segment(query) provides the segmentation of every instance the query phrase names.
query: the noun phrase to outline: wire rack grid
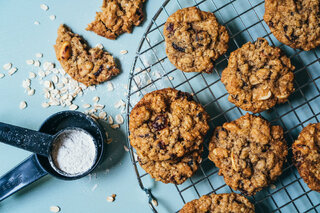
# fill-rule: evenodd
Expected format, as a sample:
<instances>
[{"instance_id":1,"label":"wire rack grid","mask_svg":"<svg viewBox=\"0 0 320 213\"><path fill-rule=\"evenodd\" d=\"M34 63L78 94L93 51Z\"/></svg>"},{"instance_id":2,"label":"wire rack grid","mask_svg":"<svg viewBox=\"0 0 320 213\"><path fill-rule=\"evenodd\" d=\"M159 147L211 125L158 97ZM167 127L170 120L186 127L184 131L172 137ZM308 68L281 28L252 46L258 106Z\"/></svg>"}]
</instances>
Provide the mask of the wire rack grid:
<instances>
[{"instance_id":1,"label":"wire rack grid","mask_svg":"<svg viewBox=\"0 0 320 213\"><path fill-rule=\"evenodd\" d=\"M320 194L309 189L292 164L291 145L302 129L309 123L319 122L320 116L320 48L306 52L289 48L276 40L263 20L264 8L264 1L256 0L166 0L152 19L145 33L140 42L129 78L127 113L127 130L129 134L128 128L129 114L134 105L147 93L161 88L170 87L191 93L195 99L203 105L211 117L210 121L211 131L215 127L238 118L246 113L227 101L228 94L220 80L220 74L227 64L228 55L248 41L254 42L258 37L264 37L274 46L280 47L290 58L295 67L295 90L287 103L275 107L259 114L274 124L280 125L285 129L284 134L289 146L289 155L282 174L275 183L249 198L255 205L257 212L320 212ZM165 45L163 33L163 27L168 17L177 10L188 6L196 6L201 10L213 12L220 23L226 27L230 36L229 50L226 54L216 61L213 74L193 73L185 73L178 70L170 63L165 53ZM150 177L138 164L135 152L128 141L131 159L136 173L139 185L146 193L149 198L149 205L154 212L177 212L184 204L205 194L214 193L228 193L233 191L218 174L218 170L208 158L204 157L199 169L196 174L181 185L165 184L152 181ZM205 142L204 156L208 154L207 138ZM160 203L159 207L153 202L156 198Z\"/></svg>"}]
</instances>

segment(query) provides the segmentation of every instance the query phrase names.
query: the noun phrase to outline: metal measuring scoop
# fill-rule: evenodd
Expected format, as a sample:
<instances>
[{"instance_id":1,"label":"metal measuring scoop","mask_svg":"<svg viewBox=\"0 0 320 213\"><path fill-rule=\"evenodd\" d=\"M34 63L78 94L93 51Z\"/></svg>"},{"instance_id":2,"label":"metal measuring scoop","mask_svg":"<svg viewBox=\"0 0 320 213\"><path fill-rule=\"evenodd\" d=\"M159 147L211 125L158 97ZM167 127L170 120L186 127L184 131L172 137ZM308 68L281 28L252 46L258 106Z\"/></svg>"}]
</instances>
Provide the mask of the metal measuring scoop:
<instances>
[{"instance_id":1,"label":"metal measuring scoop","mask_svg":"<svg viewBox=\"0 0 320 213\"><path fill-rule=\"evenodd\" d=\"M42 177L48 173L58 178L66 180L71 180L78 179L87 175L99 164L103 153L103 146L105 138L102 127L93 119L89 116L79 112L73 111L64 111L55 114L48 118L42 125L39 131L31 130L7 124L0 123L0 141L32 152L36 153L27 159L15 168L0 178L0 201ZM61 170L55 165L51 155L52 146L54 143L55 139L68 130L77 130L85 132L91 136L95 145L96 153L95 162L89 170L79 174L69 174Z\"/></svg>"}]
</instances>

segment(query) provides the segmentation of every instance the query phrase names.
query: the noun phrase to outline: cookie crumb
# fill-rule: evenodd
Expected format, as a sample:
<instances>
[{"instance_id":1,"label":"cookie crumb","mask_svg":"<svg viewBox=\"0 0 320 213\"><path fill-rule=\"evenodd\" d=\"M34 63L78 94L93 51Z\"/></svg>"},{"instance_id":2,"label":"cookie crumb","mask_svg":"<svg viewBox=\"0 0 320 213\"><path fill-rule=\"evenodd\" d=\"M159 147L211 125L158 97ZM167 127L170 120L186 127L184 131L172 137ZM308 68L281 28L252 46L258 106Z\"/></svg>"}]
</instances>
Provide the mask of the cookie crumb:
<instances>
[{"instance_id":1,"label":"cookie crumb","mask_svg":"<svg viewBox=\"0 0 320 213\"><path fill-rule=\"evenodd\" d=\"M100 43L99 42L96 46L97 48L102 49L103 49L103 45Z\"/></svg>"},{"instance_id":2,"label":"cookie crumb","mask_svg":"<svg viewBox=\"0 0 320 213\"><path fill-rule=\"evenodd\" d=\"M271 184L270 188L274 190L275 189L277 188L276 185L272 184Z\"/></svg>"},{"instance_id":3,"label":"cookie crumb","mask_svg":"<svg viewBox=\"0 0 320 213\"><path fill-rule=\"evenodd\" d=\"M54 15L50 15L49 18L50 20L54 21L56 18L56 16Z\"/></svg>"},{"instance_id":4,"label":"cookie crumb","mask_svg":"<svg viewBox=\"0 0 320 213\"><path fill-rule=\"evenodd\" d=\"M21 101L19 105L19 107L21 110L26 108L27 107L27 103L25 101Z\"/></svg>"},{"instance_id":5,"label":"cookie crumb","mask_svg":"<svg viewBox=\"0 0 320 213\"><path fill-rule=\"evenodd\" d=\"M59 206L51 206L50 209L51 212L56 213L60 212L60 210L61 210Z\"/></svg>"},{"instance_id":6,"label":"cookie crumb","mask_svg":"<svg viewBox=\"0 0 320 213\"><path fill-rule=\"evenodd\" d=\"M12 65L12 63L7 63L3 65L3 69L6 70L7 70L11 69Z\"/></svg>"},{"instance_id":7,"label":"cookie crumb","mask_svg":"<svg viewBox=\"0 0 320 213\"><path fill-rule=\"evenodd\" d=\"M124 55L128 53L128 51L126 50L122 50L121 49L120 54Z\"/></svg>"},{"instance_id":8,"label":"cookie crumb","mask_svg":"<svg viewBox=\"0 0 320 213\"><path fill-rule=\"evenodd\" d=\"M112 196L108 196L107 199L108 202L114 202L115 198Z\"/></svg>"},{"instance_id":9,"label":"cookie crumb","mask_svg":"<svg viewBox=\"0 0 320 213\"><path fill-rule=\"evenodd\" d=\"M46 11L50 8L45 4L41 4L40 7L42 10Z\"/></svg>"}]
</instances>

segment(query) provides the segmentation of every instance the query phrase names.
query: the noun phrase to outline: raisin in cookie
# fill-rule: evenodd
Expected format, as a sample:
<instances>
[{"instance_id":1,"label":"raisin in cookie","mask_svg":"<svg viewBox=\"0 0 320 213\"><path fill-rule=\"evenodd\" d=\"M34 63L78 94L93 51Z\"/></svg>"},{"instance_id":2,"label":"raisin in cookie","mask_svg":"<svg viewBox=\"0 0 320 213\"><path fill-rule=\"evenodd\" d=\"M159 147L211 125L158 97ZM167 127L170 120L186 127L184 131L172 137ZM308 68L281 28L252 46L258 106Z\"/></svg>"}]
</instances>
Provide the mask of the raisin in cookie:
<instances>
[{"instance_id":1,"label":"raisin in cookie","mask_svg":"<svg viewBox=\"0 0 320 213\"><path fill-rule=\"evenodd\" d=\"M54 47L56 54L57 59L58 59L63 69L74 79L88 86L101 83L108 80L113 76L117 75L120 71L116 66L116 64L113 58L109 53L102 50L97 47L89 49L89 48L83 39L77 34L72 33L68 27L61 25L58 30L58 36Z\"/></svg>"},{"instance_id":2,"label":"raisin in cookie","mask_svg":"<svg viewBox=\"0 0 320 213\"><path fill-rule=\"evenodd\" d=\"M243 196L239 194L233 193L229 193L231 194L215 194L205 195L201 197L198 199L193 200L185 204L183 208L178 212L182 213L254 213L255 211L254 205L246 198Z\"/></svg>"},{"instance_id":3,"label":"raisin in cookie","mask_svg":"<svg viewBox=\"0 0 320 213\"><path fill-rule=\"evenodd\" d=\"M203 142L203 139L209 128L207 121L208 120L208 116L204 109L199 103L195 102L190 94L170 88L154 91L145 95L131 111L129 124L130 136L129 136L131 144L136 150L139 156L144 156L156 161L173 159L181 157L192 151L200 149Z\"/></svg>"},{"instance_id":4,"label":"raisin in cookie","mask_svg":"<svg viewBox=\"0 0 320 213\"><path fill-rule=\"evenodd\" d=\"M166 45L166 51L169 61L179 69L186 72L204 72L208 73L212 72L214 65L214 61L220 56L226 52L228 47L229 37L228 33L225 27L220 25L213 13L202 11L195 7L191 7L178 10L167 19L164 28L164 33Z\"/></svg>"},{"instance_id":5,"label":"raisin in cookie","mask_svg":"<svg viewBox=\"0 0 320 213\"><path fill-rule=\"evenodd\" d=\"M310 124L304 128L297 139L292 146L293 155L293 159L294 163L298 170L300 175L307 184L311 190L314 190L320 192L320 122L315 124Z\"/></svg>"},{"instance_id":6,"label":"raisin in cookie","mask_svg":"<svg viewBox=\"0 0 320 213\"><path fill-rule=\"evenodd\" d=\"M269 122L260 117L248 114L238 119L229 123L224 123L222 127L217 127L209 145L209 159L214 162L219 169L219 175L223 175L226 183L235 190L239 190L248 195L253 195L276 179L282 172L282 168L288 152L286 142L283 136L283 129L279 126L271 126Z\"/></svg>"},{"instance_id":7,"label":"raisin in cookie","mask_svg":"<svg viewBox=\"0 0 320 213\"><path fill-rule=\"evenodd\" d=\"M264 19L274 36L281 42L293 48L303 49L303 50L307 51L316 47L320 45L320 0L265 0L265 10Z\"/></svg>"},{"instance_id":8,"label":"raisin in cookie","mask_svg":"<svg viewBox=\"0 0 320 213\"><path fill-rule=\"evenodd\" d=\"M142 156L138 158L139 163L144 170L151 175L151 177L158 181L160 181L164 183L168 183L181 184L189 178L197 171L198 167L202 160L201 155L202 149L189 153L182 157L173 160L157 161L151 160L146 157Z\"/></svg>"},{"instance_id":9,"label":"raisin in cookie","mask_svg":"<svg viewBox=\"0 0 320 213\"><path fill-rule=\"evenodd\" d=\"M293 71L295 67L291 63L289 58L285 56L279 48L269 46L268 41L262 38L258 38L258 40L254 43L249 42L230 54L227 68L222 73L221 80L225 86L229 94L228 100L244 110L256 113L266 110L272 107L276 104L286 102L289 96L294 90L294 86L293 82L294 76Z\"/></svg>"},{"instance_id":10,"label":"raisin in cookie","mask_svg":"<svg viewBox=\"0 0 320 213\"><path fill-rule=\"evenodd\" d=\"M103 4L101 8L102 12L97 12L95 20L89 24L86 30L94 32L99 35L109 39L115 39L121 34L126 32L131 34L133 25L137 26L140 25L144 18L144 15L142 10L143 4L146 0L103 0Z\"/></svg>"}]
</instances>

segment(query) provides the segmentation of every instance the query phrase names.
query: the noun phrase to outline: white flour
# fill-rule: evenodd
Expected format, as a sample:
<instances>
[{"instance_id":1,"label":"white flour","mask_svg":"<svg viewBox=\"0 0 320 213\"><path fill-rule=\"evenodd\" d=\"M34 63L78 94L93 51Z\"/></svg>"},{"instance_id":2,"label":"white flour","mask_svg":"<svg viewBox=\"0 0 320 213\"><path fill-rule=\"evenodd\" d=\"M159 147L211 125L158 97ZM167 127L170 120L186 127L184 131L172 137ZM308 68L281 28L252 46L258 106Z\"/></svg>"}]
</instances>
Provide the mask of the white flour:
<instances>
[{"instance_id":1,"label":"white flour","mask_svg":"<svg viewBox=\"0 0 320 213\"><path fill-rule=\"evenodd\" d=\"M96 154L96 148L92 136L82 131L76 130L66 130L57 137L54 142L52 151L51 155L54 163L57 168L71 175L84 173L90 169L93 165L95 160Z\"/></svg>"}]
</instances>

